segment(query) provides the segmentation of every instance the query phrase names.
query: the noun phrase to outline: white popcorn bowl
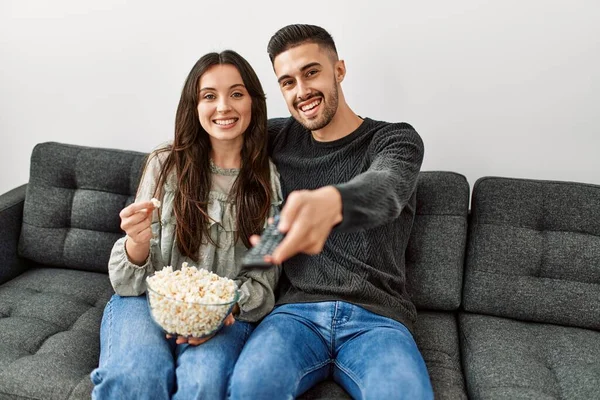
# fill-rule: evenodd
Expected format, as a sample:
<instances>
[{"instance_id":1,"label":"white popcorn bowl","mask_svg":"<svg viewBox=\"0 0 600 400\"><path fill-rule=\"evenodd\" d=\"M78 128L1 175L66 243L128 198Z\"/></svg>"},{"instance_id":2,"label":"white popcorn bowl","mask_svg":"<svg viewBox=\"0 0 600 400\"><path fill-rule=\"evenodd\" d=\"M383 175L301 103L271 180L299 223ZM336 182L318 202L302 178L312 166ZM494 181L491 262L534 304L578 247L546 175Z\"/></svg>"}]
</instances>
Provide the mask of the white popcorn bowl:
<instances>
[{"instance_id":1,"label":"white popcorn bowl","mask_svg":"<svg viewBox=\"0 0 600 400\"><path fill-rule=\"evenodd\" d=\"M151 315L156 324L167 334L179 336L201 338L209 336L221 329L227 316L230 314L233 307L239 299L240 295L240 291L236 290L231 301L220 303L210 303L188 302L176 299L159 293L152 289L151 285L146 280L147 286L147 298Z\"/></svg>"}]
</instances>

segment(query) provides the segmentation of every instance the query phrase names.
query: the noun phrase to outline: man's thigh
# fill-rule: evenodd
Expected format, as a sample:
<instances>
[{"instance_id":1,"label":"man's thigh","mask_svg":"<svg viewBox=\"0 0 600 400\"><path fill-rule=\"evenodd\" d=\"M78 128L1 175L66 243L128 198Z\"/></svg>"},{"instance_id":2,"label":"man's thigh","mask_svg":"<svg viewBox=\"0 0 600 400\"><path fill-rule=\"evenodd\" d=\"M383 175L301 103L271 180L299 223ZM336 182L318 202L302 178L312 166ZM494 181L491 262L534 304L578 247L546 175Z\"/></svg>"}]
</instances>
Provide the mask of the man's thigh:
<instances>
[{"instance_id":1,"label":"man's thigh","mask_svg":"<svg viewBox=\"0 0 600 400\"><path fill-rule=\"evenodd\" d=\"M313 322L310 313L303 313L300 305L284 305L277 308L261 322L251 335L242 351L235 367L231 382L231 398L294 398L328 376L330 365L330 349L326 340Z\"/></svg>"},{"instance_id":2,"label":"man's thigh","mask_svg":"<svg viewBox=\"0 0 600 400\"><path fill-rule=\"evenodd\" d=\"M434 399L427 369L421 354L410 332L403 324L381 316L381 323L373 323L372 315L368 322L339 346L333 372L334 380L347 390L356 399L378 399L385 398L408 399Z\"/></svg>"}]
</instances>

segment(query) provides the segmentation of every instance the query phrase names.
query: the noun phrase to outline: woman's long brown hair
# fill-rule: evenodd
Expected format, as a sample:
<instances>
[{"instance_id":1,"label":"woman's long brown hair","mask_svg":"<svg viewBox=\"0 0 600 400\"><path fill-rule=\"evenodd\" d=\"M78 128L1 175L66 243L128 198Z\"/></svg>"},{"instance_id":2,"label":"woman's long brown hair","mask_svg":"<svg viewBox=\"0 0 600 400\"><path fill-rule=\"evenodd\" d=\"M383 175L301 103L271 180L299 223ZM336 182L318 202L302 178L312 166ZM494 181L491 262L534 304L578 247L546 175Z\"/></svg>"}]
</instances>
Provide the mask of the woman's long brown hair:
<instances>
[{"instance_id":1,"label":"woman's long brown hair","mask_svg":"<svg viewBox=\"0 0 600 400\"><path fill-rule=\"evenodd\" d=\"M170 151L160 171L155 195L160 198L163 186L174 168L176 174L177 188L174 200L174 211L176 219L176 238L179 252L197 262L201 244L208 241L214 243L209 234L208 197L211 186L210 155L211 145L208 134L200 124L197 108L199 97L199 82L202 75L211 67L215 65L229 64L236 67L251 98L251 121L247 129L243 134L243 144L241 152L241 168L229 195L230 201L235 202L237 224L236 241L241 239L246 247L250 247L249 236L261 232L271 204L271 193L269 159L267 152L267 112L265 95L256 73L244 58L232 50L227 50L220 53L209 53L199 59L190 72L185 82L176 114L174 144L160 151Z\"/></svg>"}]
</instances>

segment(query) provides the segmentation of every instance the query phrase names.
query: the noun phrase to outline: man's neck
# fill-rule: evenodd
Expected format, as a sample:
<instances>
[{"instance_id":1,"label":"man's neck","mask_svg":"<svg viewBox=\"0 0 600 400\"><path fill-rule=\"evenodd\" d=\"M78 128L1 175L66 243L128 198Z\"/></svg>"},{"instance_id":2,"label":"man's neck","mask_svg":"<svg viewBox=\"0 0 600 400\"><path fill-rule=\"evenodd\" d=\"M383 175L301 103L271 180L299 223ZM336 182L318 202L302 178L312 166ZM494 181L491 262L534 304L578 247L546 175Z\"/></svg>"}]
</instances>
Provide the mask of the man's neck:
<instances>
[{"instance_id":1,"label":"man's neck","mask_svg":"<svg viewBox=\"0 0 600 400\"><path fill-rule=\"evenodd\" d=\"M340 106L331 122L323 128L319 130L311 132L314 139L320 142L329 142L337 140L350 134L356 130L361 124L364 121L350 109L348 105L344 103L344 104Z\"/></svg>"}]
</instances>

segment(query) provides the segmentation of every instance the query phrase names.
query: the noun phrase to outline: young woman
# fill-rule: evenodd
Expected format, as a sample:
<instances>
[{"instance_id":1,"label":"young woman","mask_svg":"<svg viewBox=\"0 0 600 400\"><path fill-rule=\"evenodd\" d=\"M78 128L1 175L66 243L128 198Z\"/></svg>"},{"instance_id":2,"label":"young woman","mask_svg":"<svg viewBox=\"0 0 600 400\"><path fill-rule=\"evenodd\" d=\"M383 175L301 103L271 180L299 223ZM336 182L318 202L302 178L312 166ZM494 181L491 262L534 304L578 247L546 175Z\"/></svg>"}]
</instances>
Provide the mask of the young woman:
<instances>
[{"instance_id":1,"label":"young woman","mask_svg":"<svg viewBox=\"0 0 600 400\"><path fill-rule=\"evenodd\" d=\"M99 367L90 374L94 384L93 399L132 398L218 399L226 397L228 380L236 360L255 323L272 310L274 303L274 289L279 277L280 268L241 270L241 257L250 245L249 237L262 231L268 217L273 215L282 198L277 173L267 154L267 117L265 95L255 72L244 58L230 50L219 53L209 53L199 59L187 77L176 114L175 135L172 143L161 146L149 155L135 201L120 212L121 226L127 235L114 244L109 264L109 276L116 293L105 308L101 329L101 351ZM167 338L151 319L145 296L145 277L169 265L178 270L184 262L207 269L219 275L236 280L242 294L233 311L220 331L208 338ZM151 200L154 196L162 202L160 209L155 209Z\"/></svg>"}]
</instances>

